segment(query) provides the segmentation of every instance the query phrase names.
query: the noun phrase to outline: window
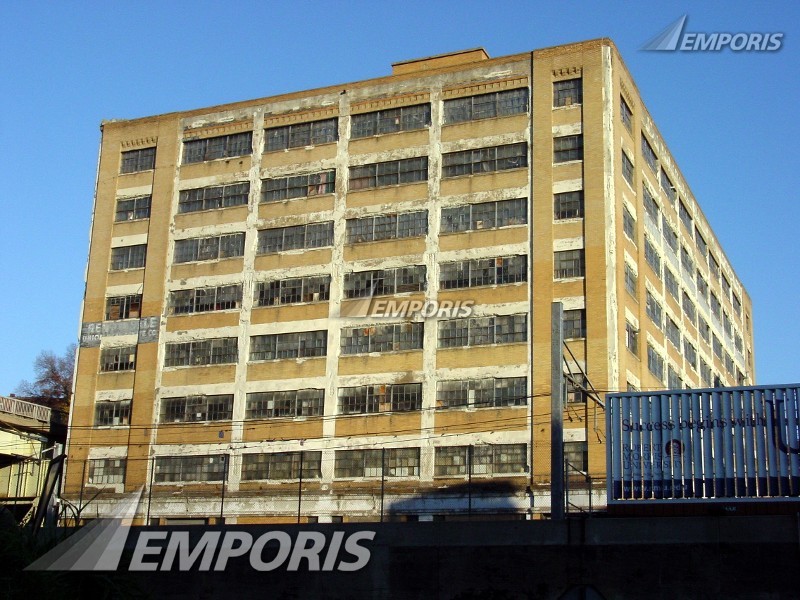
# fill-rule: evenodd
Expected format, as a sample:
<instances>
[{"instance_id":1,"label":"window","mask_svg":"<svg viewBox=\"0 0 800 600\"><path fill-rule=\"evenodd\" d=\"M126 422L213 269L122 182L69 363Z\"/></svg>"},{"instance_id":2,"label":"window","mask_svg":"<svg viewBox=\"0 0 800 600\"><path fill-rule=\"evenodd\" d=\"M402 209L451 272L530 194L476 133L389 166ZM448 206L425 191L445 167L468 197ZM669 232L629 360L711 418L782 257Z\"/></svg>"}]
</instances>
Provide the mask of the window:
<instances>
[{"instance_id":1,"label":"window","mask_svg":"<svg viewBox=\"0 0 800 600\"><path fill-rule=\"evenodd\" d=\"M339 414L346 415L385 412L403 412L420 410L422 406L422 383L411 383L409 384L379 385L365 385L353 387L345 387L339 388L338 393Z\"/></svg>"},{"instance_id":2,"label":"window","mask_svg":"<svg viewBox=\"0 0 800 600\"><path fill-rule=\"evenodd\" d=\"M320 275L257 283L255 294L255 305L259 307L323 301L329 300L331 275Z\"/></svg>"},{"instance_id":3,"label":"window","mask_svg":"<svg viewBox=\"0 0 800 600\"><path fill-rule=\"evenodd\" d=\"M621 120L624 126L630 131L632 131L632 111L628 104L622 96L620 96L620 112Z\"/></svg>"},{"instance_id":4,"label":"window","mask_svg":"<svg viewBox=\"0 0 800 600\"><path fill-rule=\"evenodd\" d=\"M139 268L143 268L145 265L147 246L145 243L140 245L126 246L112 248L111 261L111 270L114 271Z\"/></svg>"},{"instance_id":5,"label":"window","mask_svg":"<svg viewBox=\"0 0 800 600\"><path fill-rule=\"evenodd\" d=\"M712 387L712 372L710 367L701 357L700 362L700 366L701 384L705 387Z\"/></svg>"},{"instance_id":6,"label":"window","mask_svg":"<svg viewBox=\"0 0 800 600\"><path fill-rule=\"evenodd\" d=\"M381 450L339 450L335 451L334 477L338 478L383 477L418 477L420 465L420 448L396 448Z\"/></svg>"},{"instance_id":7,"label":"window","mask_svg":"<svg viewBox=\"0 0 800 600\"><path fill-rule=\"evenodd\" d=\"M637 297L638 283L638 278L637 274L630 265L626 261L624 268L624 273L625 287L628 293L629 293L635 298Z\"/></svg>"},{"instance_id":8,"label":"window","mask_svg":"<svg viewBox=\"0 0 800 600\"><path fill-rule=\"evenodd\" d=\"M643 184L642 188L643 190L643 203L645 212L653 221L657 229L659 224L661 211L660 206L651 192L648 186Z\"/></svg>"},{"instance_id":9,"label":"window","mask_svg":"<svg viewBox=\"0 0 800 600\"><path fill-rule=\"evenodd\" d=\"M266 229L258 231L258 241L257 254L269 254L293 250L319 248L333 245L333 221L317 223L312 223L305 225Z\"/></svg>"},{"instance_id":10,"label":"window","mask_svg":"<svg viewBox=\"0 0 800 600\"><path fill-rule=\"evenodd\" d=\"M196 163L218 159L249 155L252 153L252 131L240 133L195 140L185 140L183 146L183 164Z\"/></svg>"},{"instance_id":11,"label":"window","mask_svg":"<svg viewBox=\"0 0 800 600\"><path fill-rule=\"evenodd\" d=\"M681 344L681 338L680 329L678 325L671 317L667 316L666 319L666 325L665 327L667 339L671 342L676 349L680 350Z\"/></svg>"},{"instance_id":12,"label":"window","mask_svg":"<svg viewBox=\"0 0 800 600\"><path fill-rule=\"evenodd\" d=\"M95 416L94 425L97 427L112 426L126 426L130 424L130 418L131 400L124 400L122 401L109 401L97 402L95 405Z\"/></svg>"},{"instance_id":13,"label":"window","mask_svg":"<svg viewBox=\"0 0 800 600\"><path fill-rule=\"evenodd\" d=\"M702 298L707 301L708 295L708 283L702 275L699 268L696 273L696 283L698 291L698 295Z\"/></svg>"},{"instance_id":14,"label":"window","mask_svg":"<svg viewBox=\"0 0 800 600\"><path fill-rule=\"evenodd\" d=\"M342 329L341 344L341 351L343 355L349 355L379 352L387 352L413 350L420 350L423 346L423 338L424 324L420 322L408 322L365 326L367 327L346 327Z\"/></svg>"},{"instance_id":15,"label":"window","mask_svg":"<svg viewBox=\"0 0 800 600\"><path fill-rule=\"evenodd\" d=\"M426 290L426 268L423 264L409 267L348 273L344 273L344 294L345 298L367 297L381 295L389 295L398 293L422 291Z\"/></svg>"},{"instance_id":16,"label":"window","mask_svg":"<svg viewBox=\"0 0 800 600\"><path fill-rule=\"evenodd\" d=\"M371 216L346 220L346 235L348 244L414 237L425 236L428 230L428 211L417 211L405 213Z\"/></svg>"},{"instance_id":17,"label":"window","mask_svg":"<svg viewBox=\"0 0 800 600\"><path fill-rule=\"evenodd\" d=\"M139 318L140 314L142 298L142 294L111 297L106 299L105 320L116 320L132 318Z\"/></svg>"},{"instance_id":18,"label":"window","mask_svg":"<svg viewBox=\"0 0 800 600\"><path fill-rule=\"evenodd\" d=\"M523 225L527 223L527 199L518 199L492 202L488 202L462 205L450 208L442 208L441 221L441 233L449 233L487 229L518 225Z\"/></svg>"},{"instance_id":19,"label":"window","mask_svg":"<svg viewBox=\"0 0 800 600\"><path fill-rule=\"evenodd\" d=\"M325 356L327 351L327 330L312 331L255 336L251 336L250 361L290 359Z\"/></svg>"},{"instance_id":20,"label":"window","mask_svg":"<svg viewBox=\"0 0 800 600\"><path fill-rule=\"evenodd\" d=\"M710 302L712 315L718 319L721 319L721 305L719 300L716 294L712 291L710 294Z\"/></svg>"},{"instance_id":21,"label":"window","mask_svg":"<svg viewBox=\"0 0 800 600\"><path fill-rule=\"evenodd\" d=\"M115 218L115 222L119 222L131 220L145 219L150 217L151 200L151 196L141 196L132 198L121 198L117 200Z\"/></svg>"},{"instance_id":22,"label":"window","mask_svg":"<svg viewBox=\"0 0 800 600\"><path fill-rule=\"evenodd\" d=\"M625 340L626 346L630 352L638 356L638 344L639 330L630 323L626 321L626 328L625 332L626 336Z\"/></svg>"},{"instance_id":23,"label":"window","mask_svg":"<svg viewBox=\"0 0 800 600\"><path fill-rule=\"evenodd\" d=\"M317 173L262 180L261 202L265 203L297 198L311 197L335 192L335 171L331 170Z\"/></svg>"},{"instance_id":24,"label":"window","mask_svg":"<svg viewBox=\"0 0 800 600\"><path fill-rule=\"evenodd\" d=\"M734 293L732 293L732 305L737 316L741 319L741 310L742 308L741 301L738 296Z\"/></svg>"},{"instance_id":25,"label":"window","mask_svg":"<svg viewBox=\"0 0 800 600\"><path fill-rule=\"evenodd\" d=\"M694 261L687 247L682 245L681 248L681 265L684 271L685 271L689 274L695 273L695 266Z\"/></svg>"},{"instance_id":26,"label":"window","mask_svg":"<svg viewBox=\"0 0 800 600\"><path fill-rule=\"evenodd\" d=\"M646 292L646 313L658 328L662 330L663 316L663 309L661 305L651 293L648 289Z\"/></svg>"},{"instance_id":27,"label":"window","mask_svg":"<svg viewBox=\"0 0 800 600\"><path fill-rule=\"evenodd\" d=\"M730 300L731 292L731 286L729 281L724 272L721 276L721 285L724 299Z\"/></svg>"},{"instance_id":28,"label":"window","mask_svg":"<svg viewBox=\"0 0 800 600\"><path fill-rule=\"evenodd\" d=\"M584 195L582 190L574 191L554 194L554 216L555 220L583 218L584 214Z\"/></svg>"},{"instance_id":29,"label":"window","mask_svg":"<svg viewBox=\"0 0 800 600\"><path fill-rule=\"evenodd\" d=\"M178 213L184 213L238 206L247 205L250 186L249 182L185 190L179 192Z\"/></svg>"},{"instance_id":30,"label":"window","mask_svg":"<svg viewBox=\"0 0 800 600\"><path fill-rule=\"evenodd\" d=\"M519 406L527 406L527 377L514 377L512 378L492 378L465 380L458 380L438 381L437 386L437 409L443 409L463 407L473 408Z\"/></svg>"},{"instance_id":31,"label":"window","mask_svg":"<svg viewBox=\"0 0 800 600\"><path fill-rule=\"evenodd\" d=\"M732 323L729 316L727 312L723 311L723 330L727 337L730 338L732 337Z\"/></svg>"},{"instance_id":32,"label":"window","mask_svg":"<svg viewBox=\"0 0 800 600\"><path fill-rule=\"evenodd\" d=\"M744 353L743 352L743 340L741 335L737 332L735 332L734 339L734 344L736 351L740 354Z\"/></svg>"},{"instance_id":33,"label":"window","mask_svg":"<svg viewBox=\"0 0 800 600\"><path fill-rule=\"evenodd\" d=\"M650 240L648 236L645 236L645 259L656 275L660 278L662 277L661 270L661 257L653 244Z\"/></svg>"},{"instance_id":34,"label":"window","mask_svg":"<svg viewBox=\"0 0 800 600\"><path fill-rule=\"evenodd\" d=\"M679 375L675 369L669 364L667 372L667 389L678 390L683 388L683 383Z\"/></svg>"},{"instance_id":35,"label":"window","mask_svg":"<svg viewBox=\"0 0 800 600\"><path fill-rule=\"evenodd\" d=\"M229 338L215 338L185 342L172 342L166 344L165 367L210 365L215 364L228 364L238 362L238 339L234 337Z\"/></svg>"},{"instance_id":36,"label":"window","mask_svg":"<svg viewBox=\"0 0 800 600\"><path fill-rule=\"evenodd\" d=\"M622 172L623 176L628 183L632 186L634 185L634 167L633 163L624 150L621 153L621 158Z\"/></svg>"},{"instance_id":37,"label":"window","mask_svg":"<svg viewBox=\"0 0 800 600\"><path fill-rule=\"evenodd\" d=\"M658 380L663 382L664 378L664 359L658 353L652 345L648 344L647 353L648 369Z\"/></svg>"},{"instance_id":38,"label":"window","mask_svg":"<svg viewBox=\"0 0 800 600\"><path fill-rule=\"evenodd\" d=\"M322 416L324 407L324 389L303 389L295 390L247 393L245 419L295 418L299 417Z\"/></svg>"},{"instance_id":39,"label":"window","mask_svg":"<svg viewBox=\"0 0 800 600\"><path fill-rule=\"evenodd\" d=\"M423 129L431 125L431 111L430 104L421 104L419 105L407 106L354 115L351 118L351 138L354 139L395 132Z\"/></svg>"},{"instance_id":40,"label":"window","mask_svg":"<svg viewBox=\"0 0 800 600\"><path fill-rule=\"evenodd\" d=\"M727 352L725 352L724 357L725 369L729 375L734 375L734 363L731 355Z\"/></svg>"},{"instance_id":41,"label":"window","mask_svg":"<svg viewBox=\"0 0 800 600\"><path fill-rule=\"evenodd\" d=\"M632 241L636 244L636 220L635 218L627 207L628 206L623 206L623 230L626 236Z\"/></svg>"},{"instance_id":42,"label":"window","mask_svg":"<svg viewBox=\"0 0 800 600\"><path fill-rule=\"evenodd\" d=\"M582 103L582 78L576 78L567 80L553 82L553 107L560 107L569 106Z\"/></svg>"},{"instance_id":43,"label":"window","mask_svg":"<svg viewBox=\"0 0 800 600\"><path fill-rule=\"evenodd\" d=\"M708 323L704 318L700 318L698 322L698 328L700 335L701 339L703 339L707 344L710 343L710 327Z\"/></svg>"},{"instance_id":44,"label":"window","mask_svg":"<svg viewBox=\"0 0 800 600\"><path fill-rule=\"evenodd\" d=\"M665 286L667 291L676 301L680 302L680 288L676 277L671 270L665 266L664 271L664 276Z\"/></svg>"},{"instance_id":45,"label":"window","mask_svg":"<svg viewBox=\"0 0 800 600\"><path fill-rule=\"evenodd\" d=\"M502 257L469 260L444 263L440 264L440 288L449 289L475 287L489 285L497 285L527 281L527 255L519 255L518 256Z\"/></svg>"},{"instance_id":46,"label":"window","mask_svg":"<svg viewBox=\"0 0 800 600\"><path fill-rule=\"evenodd\" d=\"M679 218L686 228L690 233L693 231L693 222L691 214L682 199L679 202Z\"/></svg>"},{"instance_id":47,"label":"window","mask_svg":"<svg viewBox=\"0 0 800 600\"><path fill-rule=\"evenodd\" d=\"M499 444L495 445L457 446L435 447L434 476L439 477L465 476L469 474L476 475L497 475L525 473L527 469L527 448L525 444Z\"/></svg>"},{"instance_id":48,"label":"window","mask_svg":"<svg viewBox=\"0 0 800 600\"><path fill-rule=\"evenodd\" d=\"M135 369L136 349L136 345L130 346L123 346L107 348L101 350L100 367L101 372L111 372L132 370Z\"/></svg>"},{"instance_id":49,"label":"window","mask_svg":"<svg viewBox=\"0 0 800 600\"><path fill-rule=\"evenodd\" d=\"M321 478L322 453L318 451L302 451L298 452L268 453L243 453L242 458L242 480L248 481L257 480L282 480L317 479Z\"/></svg>"},{"instance_id":50,"label":"window","mask_svg":"<svg viewBox=\"0 0 800 600\"><path fill-rule=\"evenodd\" d=\"M572 441L570 442L564 442L564 458L565 462L568 467L567 472L567 476L578 473L586 473L588 469L588 446L586 441Z\"/></svg>"},{"instance_id":51,"label":"window","mask_svg":"<svg viewBox=\"0 0 800 600\"><path fill-rule=\"evenodd\" d=\"M438 328L438 348L477 346L493 344L523 342L527 340L527 315L523 314L512 315L465 318L439 321Z\"/></svg>"},{"instance_id":52,"label":"window","mask_svg":"<svg viewBox=\"0 0 800 600\"><path fill-rule=\"evenodd\" d=\"M714 354L719 358L722 359L723 355L722 344L720 340L715 333L712 337L713 341L712 346Z\"/></svg>"},{"instance_id":53,"label":"window","mask_svg":"<svg viewBox=\"0 0 800 600\"><path fill-rule=\"evenodd\" d=\"M160 423L172 423L228 420L232 419L233 401L233 394L223 395L195 396L163 398L161 402Z\"/></svg>"},{"instance_id":54,"label":"window","mask_svg":"<svg viewBox=\"0 0 800 600\"><path fill-rule=\"evenodd\" d=\"M477 475L519 474L527 472L527 446L523 444L499 444L495 445L481 445L473 446L472 457L472 474Z\"/></svg>"},{"instance_id":55,"label":"window","mask_svg":"<svg viewBox=\"0 0 800 600\"><path fill-rule=\"evenodd\" d=\"M338 138L338 118L332 118L323 120L301 123L266 129L266 152L270 152L336 142Z\"/></svg>"},{"instance_id":56,"label":"window","mask_svg":"<svg viewBox=\"0 0 800 600\"><path fill-rule=\"evenodd\" d=\"M587 378L581 373L569 373L565 372L564 376L565 388L565 402L572 404L585 404L587 399Z\"/></svg>"},{"instance_id":57,"label":"window","mask_svg":"<svg viewBox=\"0 0 800 600\"><path fill-rule=\"evenodd\" d=\"M156 147L147 148L127 151L122 152L120 173L124 174L137 172L154 169Z\"/></svg>"},{"instance_id":58,"label":"window","mask_svg":"<svg viewBox=\"0 0 800 600\"><path fill-rule=\"evenodd\" d=\"M442 178L448 178L466 175L474 175L523 167L527 167L527 143L521 143L446 153L442 154Z\"/></svg>"},{"instance_id":59,"label":"window","mask_svg":"<svg viewBox=\"0 0 800 600\"><path fill-rule=\"evenodd\" d=\"M106 484L111 485L124 483L126 468L126 458L104 458L102 459L93 459L89 461L89 469L88 484Z\"/></svg>"},{"instance_id":60,"label":"window","mask_svg":"<svg viewBox=\"0 0 800 600\"><path fill-rule=\"evenodd\" d=\"M428 156L354 166L349 167L349 187L351 191L425 181L428 179Z\"/></svg>"},{"instance_id":61,"label":"window","mask_svg":"<svg viewBox=\"0 0 800 600\"><path fill-rule=\"evenodd\" d=\"M170 291L169 310L170 315L190 314L194 313L236 309L241 308L242 290L242 284L224 286Z\"/></svg>"},{"instance_id":62,"label":"window","mask_svg":"<svg viewBox=\"0 0 800 600\"><path fill-rule=\"evenodd\" d=\"M661 168L660 173L660 184L663 191L668 199L674 204L677 197L677 193L675 188L671 180L663 168Z\"/></svg>"},{"instance_id":63,"label":"window","mask_svg":"<svg viewBox=\"0 0 800 600\"><path fill-rule=\"evenodd\" d=\"M705 259L708 253L708 246L706 241L702 235L696 225L694 231L694 236L695 242L699 252Z\"/></svg>"},{"instance_id":64,"label":"window","mask_svg":"<svg viewBox=\"0 0 800 600\"><path fill-rule=\"evenodd\" d=\"M682 294L682 306L684 314L691 323L695 324L697 320L696 308L694 303L689 297L685 290Z\"/></svg>"},{"instance_id":65,"label":"window","mask_svg":"<svg viewBox=\"0 0 800 600\"><path fill-rule=\"evenodd\" d=\"M448 100L444 101L444 124L449 124L496 117L528 113L528 88L523 88Z\"/></svg>"},{"instance_id":66,"label":"window","mask_svg":"<svg viewBox=\"0 0 800 600\"><path fill-rule=\"evenodd\" d=\"M585 277L585 261L583 248L574 250L558 251L554 252L554 279L565 279L581 277Z\"/></svg>"},{"instance_id":67,"label":"window","mask_svg":"<svg viewBox=\"0 0 800 600\"><path fill-rule=\"evenodd\" d=\"M577 309L575 310L563 310L563 334L565 339L586 338L586 318L585 309Z\"/></svg>"},{"instance_id":68,"label":"window","mask_svg":"<svg viewBox=\"0 0 800 600\"><path fill-rule=\"evenodd\" d=\"M709 251L708 258L708 262L711 273L714 277L719 278L720 276L720 268L718 263L713 254Z\"/></svg>"},{"instance_id":69,"label":"window","mask_svg":"<svg viewBox=\"0 0 800 600\"><path fill-rule=\"evenodd\" d=\"M176 240L173 260L176 264L220 259L244 256L245 232L236 233L217 236Z\"/></svg>"},{"instance_id":70,"label":"window","mask_svg":"<svg viewBox=\"0 0 800 600\"><path fill-rule=\"evenodd\" d=\"M678 253L679 244L678 235L671 225L667 222L666 217L662 214L662 236L667 246L676 254Z\"/></svg>"},{"instance_id":71,"label":"window","mask_svg":"<svg viewBox=\"0 0 800 600\"><path fill-rule=\"evenodd\" d=\"M215 455L177 456L156 457L155 464L154 481L158 483L185 482L220 482L224 480L227 470L226 466L227 456L220 454Z\"/></svg>"},{"instance_id":72,"label":"window","mask_svg":"<svg viewBox=\"0 0 800 600\"><path fill-rule=\"evenodd\" d=\"M643 157L645 161L653 171L654 173L657 172L657 157L651 145L647 139L643 134L641 140L641 145Z\"/></svg>"},{"instance_id":73,"label":"window","mask_svg":"<svg viewBox=\"0 0 800 600\"><path fill-rule=\"evenodd\" d=\"M563 136L554 138L554 163L560 163L579 160L583 160L583 138L582 134L575 135Z\"/></svg>"},{"instance_id":74,"label":"window","mask_svg":"<svg viewBox=\"0 0 800 600\"><path fill-rule=\"evenodd\" d=\"M683 346L684 350L684 355L686 362L690 365L693 370L697 370L697 351L694 345L685 337L684 338Z\"/></svg>"}]
</instances>

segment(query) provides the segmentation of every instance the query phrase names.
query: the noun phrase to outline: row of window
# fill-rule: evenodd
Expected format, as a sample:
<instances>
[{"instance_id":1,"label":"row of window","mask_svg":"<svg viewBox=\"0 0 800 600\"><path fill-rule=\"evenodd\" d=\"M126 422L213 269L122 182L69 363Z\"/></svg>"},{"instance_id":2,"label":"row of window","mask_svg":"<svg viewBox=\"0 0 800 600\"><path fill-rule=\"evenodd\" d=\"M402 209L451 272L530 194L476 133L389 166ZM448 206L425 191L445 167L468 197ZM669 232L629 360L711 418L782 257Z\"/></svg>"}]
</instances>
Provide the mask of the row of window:
<instances>
[{"instance_id":1,"label":"row of window","mask_svg":"<svg viewBox=\"0 0 800 600\"><path fill-rule=\"evenodd\" d=\"M439 477L486 476L513 476L529 472L526 444L483 444L474 446L442 446L434 448L434 476ZM394 477L420 477L420 447L360 450L334 450L334 477L338 479ZM274 453L247 453L242 455L241 481L316 479L322 478L322 451L303 451ZM155 483L220 482L226 480L229 468L227 455L226 454L155 457L153 479ZM124 484L127 462L125 458L91 459L88 471L88 483L93 484Z\"/></svg>"},{"instance_id":2,"label":"row of window","mask_svg":"<svg viewBox=\"0 0 800 600\"><path fill-rule=\"evenodd\" d=\"M527 377L522 377L438 381L436 409L527 406ZM418 383L376 384L338 388L338 415L421 410L422 404L422 385ZM245 412L245 420L323 416L325 391L321 388L247 393ZM162 398L159 419L160 423L179 423L232 420L234 394L221 394ZM127 426L130 422L131 400L98 402L95 406L95 426Z\"/></svg>"}]
</instances>

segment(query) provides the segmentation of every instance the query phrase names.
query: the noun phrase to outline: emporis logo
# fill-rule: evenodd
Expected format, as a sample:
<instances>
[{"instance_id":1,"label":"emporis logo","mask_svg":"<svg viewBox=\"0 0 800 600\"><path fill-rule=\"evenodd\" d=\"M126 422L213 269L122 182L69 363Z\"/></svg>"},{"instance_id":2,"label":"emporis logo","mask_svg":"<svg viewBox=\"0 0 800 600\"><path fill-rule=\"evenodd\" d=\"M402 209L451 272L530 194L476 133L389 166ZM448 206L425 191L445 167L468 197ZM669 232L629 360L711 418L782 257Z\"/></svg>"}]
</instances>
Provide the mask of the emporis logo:
<instances>
[{"instance_id":1,"label":"emporis logo","mask_svg":"<svg viewBox=\"0 0 800 600\"><path fill-rule=\"evenodd\" d=\"M675 51L718 52L728 49L734 52L774 52L781 49L784 33L748 32L731 33L727 32L683 32L688 16L684 15L642 47L645 51Z\"/></svg>"},{"instance_id":2,"label":"emporis logo","mask_svg":"<svg viewBox=\"0 0 800 600\"><path fill-rule=\"evenodd\" d=\"M118 570L139 571L224 571L231 560L247 560L253 569L259 571L272 571L280 569L291 571L354 572L367 565L371 556L370 550L362 543L374 540L375 531L359 531L348 534L342 531L333 531L328 535L318 531L297 531L293 536L285 531L269 531L257 536L247 531L193 529L195 536L203 532L193 544L190 531L138 531L130 562L121 566L122 557L131 528L130 521L135 513L141 493L141 488L133 498L121 503L113 518L95 520L28 566L25 570L70 571L114 571Z\"/></svg>"},{"instance_id":3,"label":"emporis logo","mask_svg":"<svg viewBox=\"0 0 800 600\"><path fill-rule=\"evenodd\" d=\"M368 297L342 304L340 316L346 318L405 318L415 320L443 318L464 318L472 315L474 303L472 300L445 301L396 299Z\"/></svg>"}]
</instances>

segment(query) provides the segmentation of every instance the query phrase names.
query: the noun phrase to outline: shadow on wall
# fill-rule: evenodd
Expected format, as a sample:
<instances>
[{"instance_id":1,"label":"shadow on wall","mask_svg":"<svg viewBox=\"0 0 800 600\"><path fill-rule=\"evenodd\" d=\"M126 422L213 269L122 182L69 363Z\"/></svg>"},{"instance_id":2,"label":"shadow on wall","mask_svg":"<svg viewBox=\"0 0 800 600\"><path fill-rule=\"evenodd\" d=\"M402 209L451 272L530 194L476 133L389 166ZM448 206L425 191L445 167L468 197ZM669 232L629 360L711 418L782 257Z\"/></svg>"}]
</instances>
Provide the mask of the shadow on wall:
<instances>
[{"instance_id":1,"label":"shadow on wall","mask_svg":"<svg viewBox=\"0 0 800 600\"><path fill-rule=\"evenodd\" d=\"M447 485L435 490L429 490L386 503L384 520L391 521L442 520L525 519L532 507L532 496L529 488L507 481L488 481L484 480Z\"/></svg>"}]
</instances>

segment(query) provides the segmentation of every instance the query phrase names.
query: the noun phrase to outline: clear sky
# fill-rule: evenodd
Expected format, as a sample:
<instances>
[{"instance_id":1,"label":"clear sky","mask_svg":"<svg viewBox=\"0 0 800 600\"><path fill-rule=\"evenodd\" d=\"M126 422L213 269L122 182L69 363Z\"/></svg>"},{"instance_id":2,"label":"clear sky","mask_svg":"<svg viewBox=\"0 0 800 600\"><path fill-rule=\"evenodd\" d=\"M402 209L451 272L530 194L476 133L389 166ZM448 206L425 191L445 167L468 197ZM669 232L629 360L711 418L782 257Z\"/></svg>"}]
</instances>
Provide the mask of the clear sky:
<instances>
[{"instance_id":1,"label":"clear sky","mask_svg":"<svg viewBox=\"0 0 800 600\"><path fill-rule=\"evenodd\" d=\"M696 8L695 3L583 2L487 2L474 0L290 2L259 1L215 3L197 2L0 2L0 196L4 208L0 223L0 332L0 394L11 393L22 378L31 379L33 360L41 350L63 351L77 336L99 143L100 120L140 117L388 75L393 62L480 46L496 57L596 37L611 37L617 44L653 117L738 274L753 298L758 384L800 382L797 353L800 331L798 158L800 81L800 2L707 2ZM687 32L785 32L783 48L775 53L657 53L640 51L642 46L683 14L688 14Z\"/></svg>"}]
</instances>

